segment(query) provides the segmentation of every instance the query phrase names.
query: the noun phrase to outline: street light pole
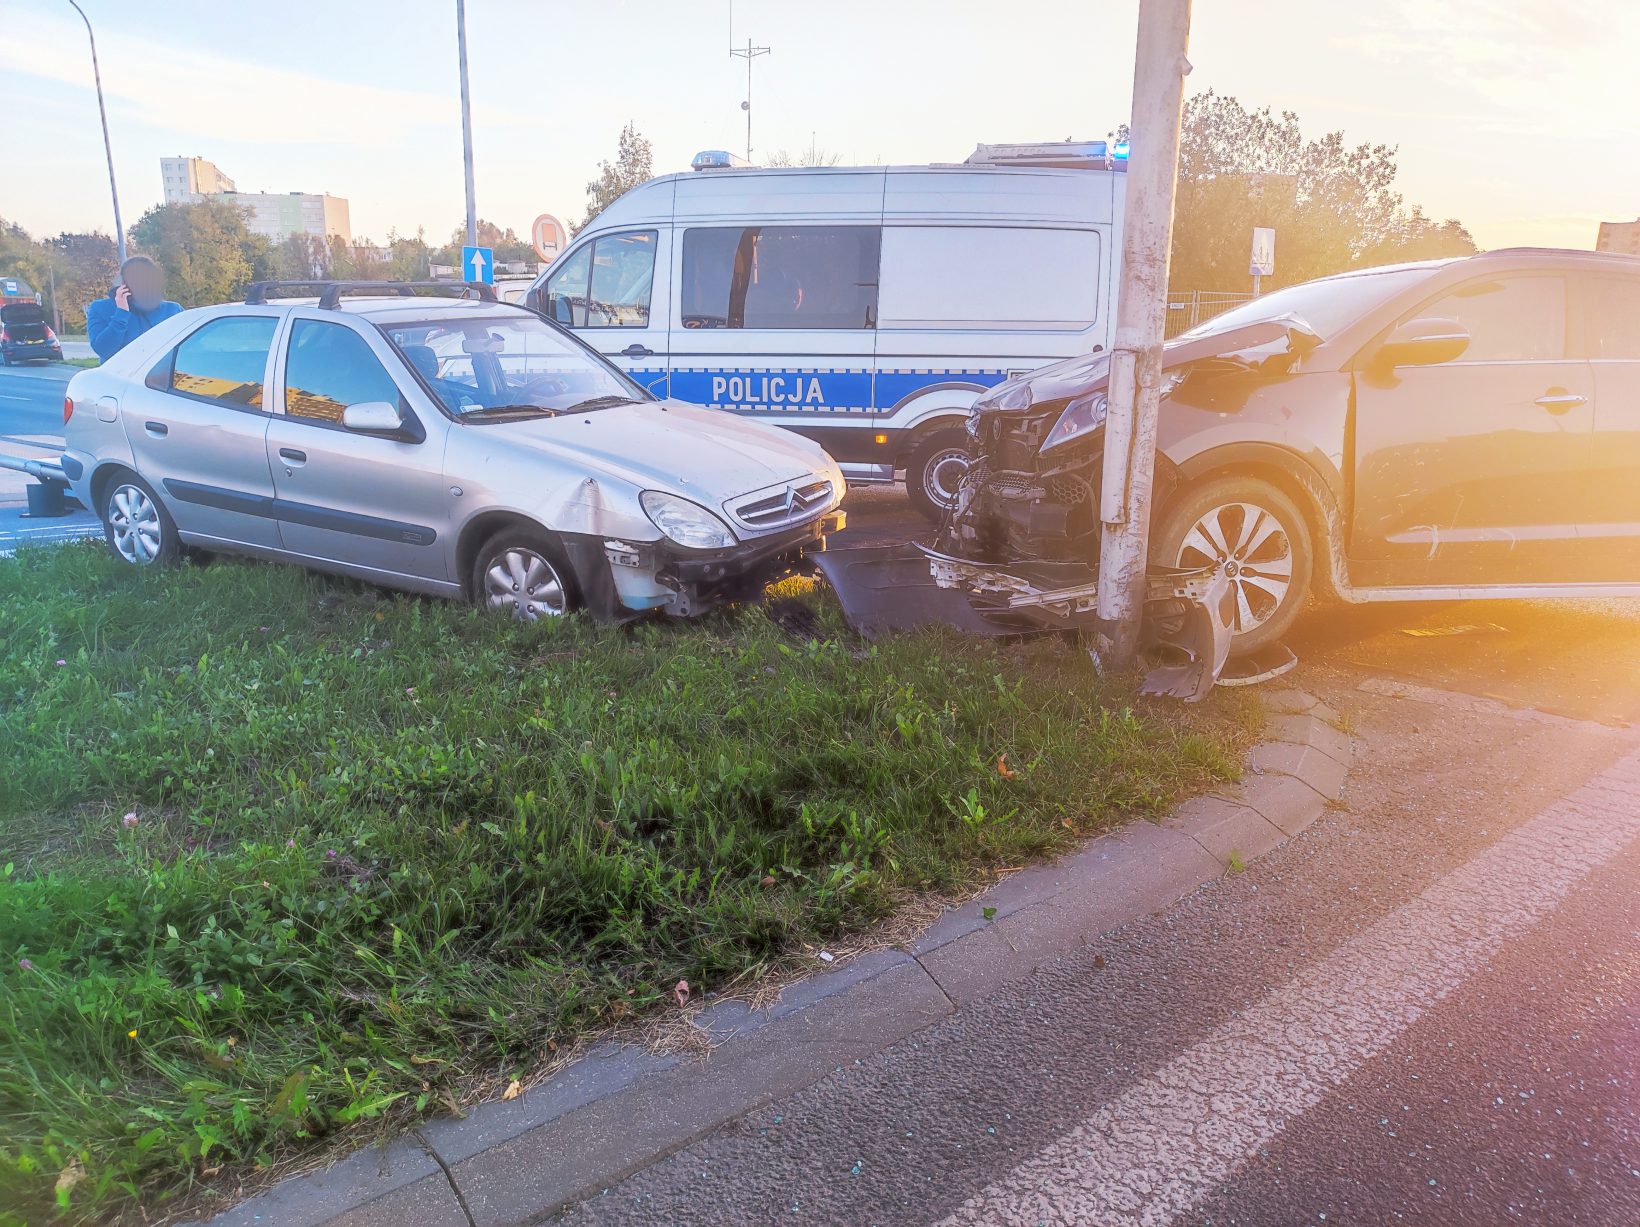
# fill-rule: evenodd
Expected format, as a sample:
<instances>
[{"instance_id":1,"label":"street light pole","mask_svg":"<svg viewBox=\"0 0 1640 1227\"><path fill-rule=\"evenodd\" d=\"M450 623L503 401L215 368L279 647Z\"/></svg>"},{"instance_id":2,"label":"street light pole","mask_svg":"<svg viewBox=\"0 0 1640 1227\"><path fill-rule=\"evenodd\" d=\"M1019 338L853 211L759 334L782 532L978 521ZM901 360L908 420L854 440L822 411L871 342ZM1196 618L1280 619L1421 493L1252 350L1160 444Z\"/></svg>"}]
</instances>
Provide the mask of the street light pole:
<instances>
[{"instance_id":1,"label":"street light pole","mask_svg":"<svg viewBox=\"0 0 1640 1227\"><path fill-rule=\"evenodd\" d=\"M1099 667L1123 672L1137 665L1139 629L1145 591L1169 257L1174 207L1184 77L1190 70L1187 54L1192 0L1140 0L1131 119L1132 144L1127 174L1121 280L1109 374L1100 510L1101 526L1097 607L1100 629L1094 646Z\"/></svg>"},{"instance_id":2,"label":"street light pole","mask_svg":"<svg viewBox=\"0 0 1640 1227\"><path fill-rule=\"evenodd\" d=\"M754 46L752 40L748 38L746 47L742 49L731 47L729 54L733 57L746 59L748 76L746 98L741 105L746 114L747 127L746 144L746 160L749 165L752 160L752 69L755 58L771 53L772 48Z\"/></svg>"},{"instance_id":3,"label":"street light pole","mask_svg":"<svg viewBox=\"0 0 1640 1227\"><path fill-rule=\"evenodd\" d=\"M100 78L100 70L94 34L90 22L77 0L67 0L81 17L87 30L93 63L94 75L112 199L119 259L122 266L126 258L126 238L121 217L105 108Z\"/></svg>"},{"instance_id":4,"label":"street light pole","mask_svg":"<svg viewBox=\"0 0 1640 1227\"><path fill-rule=\"evenodd\" d=\"M467 245L477 246L477 222L475 200L466 31L464 0L456 0L456 5L464 163Z\"/></svg>"}]
</instances>

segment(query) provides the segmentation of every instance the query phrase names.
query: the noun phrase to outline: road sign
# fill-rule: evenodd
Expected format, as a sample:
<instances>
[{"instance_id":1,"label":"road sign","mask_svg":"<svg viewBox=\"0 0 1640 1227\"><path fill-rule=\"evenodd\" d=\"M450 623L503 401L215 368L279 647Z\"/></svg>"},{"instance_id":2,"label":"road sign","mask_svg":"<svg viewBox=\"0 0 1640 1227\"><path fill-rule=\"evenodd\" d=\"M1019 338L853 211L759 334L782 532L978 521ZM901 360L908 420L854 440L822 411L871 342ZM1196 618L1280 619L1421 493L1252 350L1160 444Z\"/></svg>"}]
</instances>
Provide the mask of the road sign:
<instances>
[{"instance_id":1,"label":"road sign","mask_svg":"<svg viewBox=\"0 0 1640 1227\"><path fill-rule=\"evenodd\" d=\"M462 260L463 277L466 281L494 284L494 261L492 248L483 246L464 246Z\"/></svg>"},{"instance_id":2,"label":"road sign","mask_svg":"<svg viewBox=\"0 0 1640 1227\"><path fill-rule=\"evenodd\" d=\"M543 262L551 262L562 249L567 240L566 230L562 222L552 215L543 214L537 217L532 224L531 232L532 242L536 253Z\"/></svg>"},{"instance_id":3,"label":"road sign","mask_svg":"<svg viewBox=\"0 0 1640 1227\"><path fill-rule=\"evenodd\" d=\"M1258 277L1274 275L1275 267L1275 243L1276 233L1273 228L1255 227L1252 232L1252 240L1249 272L1251 276Z\"/></svg>"}]
</instances>

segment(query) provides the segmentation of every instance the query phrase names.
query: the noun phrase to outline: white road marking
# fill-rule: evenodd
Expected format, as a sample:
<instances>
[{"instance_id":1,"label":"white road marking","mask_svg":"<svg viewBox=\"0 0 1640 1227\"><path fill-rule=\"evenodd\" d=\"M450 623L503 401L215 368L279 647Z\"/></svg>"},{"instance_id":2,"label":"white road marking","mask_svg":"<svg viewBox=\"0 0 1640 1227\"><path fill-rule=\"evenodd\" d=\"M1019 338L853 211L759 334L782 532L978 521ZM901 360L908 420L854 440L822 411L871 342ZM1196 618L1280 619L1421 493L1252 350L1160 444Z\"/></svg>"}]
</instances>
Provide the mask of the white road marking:
<instances>
[{"instance_id":1,"label":"white road marking","mask_svg":"<svg viewBox=\"0 0 1640 1227\"><path fill-rule=\"evenodd\" d=\"M1556 907L1589 874L1640 836L1640 753L1632 754L1523 825L1130 1089L1070 1132L962 1205L944 1224L1072 1224L1091 1227L1165 1227L1223 1182L1305 1110L1313 1106L1489 961L1507 940L1519 936Z\"/></svg>"}]
</instances>

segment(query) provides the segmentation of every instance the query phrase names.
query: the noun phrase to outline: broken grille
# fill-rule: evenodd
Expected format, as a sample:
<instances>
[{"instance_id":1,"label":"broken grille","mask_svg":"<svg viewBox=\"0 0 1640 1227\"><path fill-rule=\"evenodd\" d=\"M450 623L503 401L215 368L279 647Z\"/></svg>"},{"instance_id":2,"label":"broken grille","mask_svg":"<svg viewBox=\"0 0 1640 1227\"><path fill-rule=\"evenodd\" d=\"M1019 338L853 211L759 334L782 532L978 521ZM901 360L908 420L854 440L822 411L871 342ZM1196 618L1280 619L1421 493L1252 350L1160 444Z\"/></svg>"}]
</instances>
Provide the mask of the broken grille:
<instances>
[{"instance_id":1,"label":"broken grille","mask_svg":"<svg viewBox=\"0 0 1640 1227\"><path fill-rule=\"evenodd\" d=\"M830 481L821 479L784 485L772 490L761 491L731 506L732 514L748 528L759 530L773 529L802 522L813 517L826 507L833 495Z\"/></svg>"}]
</instances>

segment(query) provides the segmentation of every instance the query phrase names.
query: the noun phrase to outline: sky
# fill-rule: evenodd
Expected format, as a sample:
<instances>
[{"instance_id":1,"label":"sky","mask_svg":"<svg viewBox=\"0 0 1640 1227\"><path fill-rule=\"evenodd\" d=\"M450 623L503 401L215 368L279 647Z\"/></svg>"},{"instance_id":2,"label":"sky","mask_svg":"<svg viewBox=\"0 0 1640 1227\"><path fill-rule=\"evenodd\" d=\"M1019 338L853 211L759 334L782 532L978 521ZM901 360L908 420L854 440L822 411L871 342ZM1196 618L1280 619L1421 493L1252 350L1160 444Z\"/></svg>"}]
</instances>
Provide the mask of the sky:
<instances>
[{"instance_id":1,"label":"sky","mask_svg":"<svg viewBox=\"0 0 1640 1227\"><path fill-rule=\"evenodd\" d=\"M827 0L822 4L761 0L467 0L477 212L522 234L541 211L574 221L586 211L585 187L629 120L653 142L656 173L684 170L699 149L744 149L745 61L728 56L731 41L771 47L753 66L753 154L818 146L848 163L961 161L978 142L1101 138L1128 117L1137 0ZM1460 218L1484 248L1524 244L1593 247L1599 222L1640 216L1640 4L1621 0L1195 0L1187 93L1213 88L1251 106L1296 111L1308 136L1342 128L1349 142L1399 146L1399 191L1435 218ZM161 199L159 158L179 154L210 158L244 190L328 192L348 198L354 234L383 241L391 229L444 242L464 218L454 0L286 0L259 4L213 0L80 0L96 29L123 215L128 226ZM37 234L113 228L85 29L65 0L0 0L1 216Z\"/></svg>"}]
</instances>

